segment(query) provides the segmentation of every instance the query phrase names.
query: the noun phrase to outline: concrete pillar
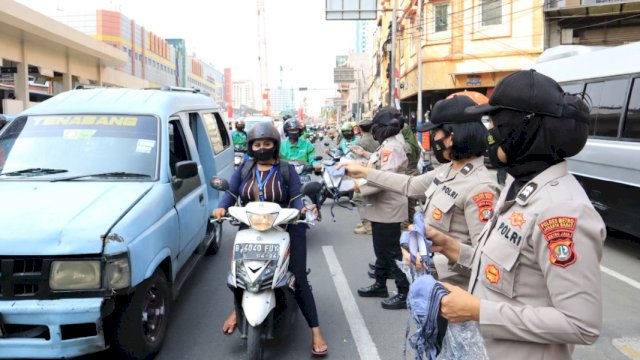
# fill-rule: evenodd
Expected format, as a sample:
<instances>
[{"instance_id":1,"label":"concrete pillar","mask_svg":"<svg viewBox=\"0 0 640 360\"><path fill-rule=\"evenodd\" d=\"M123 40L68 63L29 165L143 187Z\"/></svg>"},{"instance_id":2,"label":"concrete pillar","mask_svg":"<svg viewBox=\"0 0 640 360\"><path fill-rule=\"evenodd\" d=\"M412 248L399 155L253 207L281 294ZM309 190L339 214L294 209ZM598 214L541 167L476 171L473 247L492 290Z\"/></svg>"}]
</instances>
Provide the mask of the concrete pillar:
<instances>
[{"instance_id":1,"label":"concrete pillar","mask_svg":"<svg viewBox=\"0 0 640 360\"><path fill-rule=\"evenodd\" d=\"M14 84L15 88L14 90L14 94L17 100L21 100L23 103L23 109L27 109L29 104L29 90L28 67L28 63L22 62L17 64L17 72L14 76Z\"/></svg>"},{"instance_id":2,"label":"concrete pillar","mask_svg":"<svg viewBox=\"0 0 640 360\"><path fill-rule=\"evenodd\" d=\"M67 63L66 70L62 76L62 92L66 92L67 91L72 90L73 85L72 76L71 72L69 55L67 53L67 57L66 61Z\"/></svg>"},{"instance_id":3,"label":"concrete pillar","mask_svg":"<svg viewBox=\"0 0 640 360\"><path fill-rule=\"evenodd\" d=\"M68 73L63 73L62 78L62 92L72 90L72 75Z\"/></svg>"}]
</instances>

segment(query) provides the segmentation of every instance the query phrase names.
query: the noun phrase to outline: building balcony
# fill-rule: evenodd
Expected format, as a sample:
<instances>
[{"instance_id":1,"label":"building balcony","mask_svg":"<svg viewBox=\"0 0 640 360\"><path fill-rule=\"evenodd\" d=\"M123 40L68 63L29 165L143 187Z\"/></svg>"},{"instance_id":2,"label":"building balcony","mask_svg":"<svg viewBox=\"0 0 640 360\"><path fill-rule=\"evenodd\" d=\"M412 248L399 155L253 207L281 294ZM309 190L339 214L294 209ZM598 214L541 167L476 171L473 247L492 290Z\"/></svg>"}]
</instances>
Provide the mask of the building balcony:
<instances>
[{"instance_id":1,"label":"building balcony","mask_svg":"<svg viewBox=\"0 0 640 360\"><path fill-rule=\"evenodd\" d=\"M594 15L604 15L625 13L636 12L640 11L640 0L550 0L546 2L544 10L549 16L562 15L581 15L585 16Z\"/></svg>"}]
</instances>

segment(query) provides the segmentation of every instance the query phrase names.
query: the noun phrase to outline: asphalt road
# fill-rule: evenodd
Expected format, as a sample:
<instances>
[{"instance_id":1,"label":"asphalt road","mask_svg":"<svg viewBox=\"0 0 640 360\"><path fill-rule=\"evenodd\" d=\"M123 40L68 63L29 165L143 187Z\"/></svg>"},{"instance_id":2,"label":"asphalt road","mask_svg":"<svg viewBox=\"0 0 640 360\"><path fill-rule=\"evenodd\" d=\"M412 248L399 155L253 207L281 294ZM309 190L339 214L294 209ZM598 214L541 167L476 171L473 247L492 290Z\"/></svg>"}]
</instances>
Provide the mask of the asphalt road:
<instances>
[{"instance_id":1,"label":"asphalt road","mask_svg":"<svg viewBox=\"0 0 640 360\"><path fill-rule=\"evenodd\" d=\"M334 207L335 219L331 219L329 199L323 208L324 220L308 231L308 266L311 270L309 277L317 304L321 327L330 349L330 359L402 359L405 329L408 318L407 310L383 310L377 298L359 298L356 292L357 288L373 283L366 274L367 264L373 257L370 236L353 234L352 229L359 220L357 211ZM232 307L232 296L226 285L226 278L229 268L229 259L235 228L225 224L221 252L198 265L197 270L185 285L173 309L170 326L165 344L157 359L164 360L191 359L244 359L245 347L237 332L232 337L221 334L221 326ZM633 240L619 234L609 234L603 255L604 327L599 339L593 346L577 346L574 359L606 359L617 360L640 359L640 253L640 240ZM266 344L265 359L310 359L311 337L304 318L300 315L291 336ZM388 281L389 290L396 290L392 281ZM575 286L580 286L580 279L575 279Z\"/></svg>"},{"instance_id":2,"label":"asphalt road","mask_svg":"<svg viewBox=\"0 0 640 360\"><path fill-rule=\"evenodd\" d=\"M352 228L358 220L357 213L341 208L335 208L336 220L332 222L326 204L323 209L324 221L308 232L308 264L311 269L310 278L317 304L322 329L330 348L330 359L373 359L360 355L357 342L369 348L359 350L371 355L372 349L365 339L370 335L379 359L401 359L408 314L406 310L382 310L378 299L357 297L356 288L372 283L366 274L367 262L373 258L370 236L352 234ZM203 262L194 277L189 280L175 306L167 339L158 359L243 359L244 343L237 334L229 337L221 335L221 326L231 307L232 297L225 284L231 243L234 230L226 226L221 253ZM593 346L577 346L574 359L639 359L640 319L640 289L603 272L604 308L604 328L599 340ZM640 283L640 243L617 237L610 237L606 242L602 265ZM266 359L304 359L310 357L310 334L301 315L292 337L268 344L265 355ZM349 299L341 301L340 286L334 280L343 276L350 291L346 296L357 305L357 309L348 308ZM330 266L333 253L343 272ZM394 282L388 281L389 290L395 290ZM356 321L360 315L364 321L364 327Z\"/></svg>"}]
</instances>

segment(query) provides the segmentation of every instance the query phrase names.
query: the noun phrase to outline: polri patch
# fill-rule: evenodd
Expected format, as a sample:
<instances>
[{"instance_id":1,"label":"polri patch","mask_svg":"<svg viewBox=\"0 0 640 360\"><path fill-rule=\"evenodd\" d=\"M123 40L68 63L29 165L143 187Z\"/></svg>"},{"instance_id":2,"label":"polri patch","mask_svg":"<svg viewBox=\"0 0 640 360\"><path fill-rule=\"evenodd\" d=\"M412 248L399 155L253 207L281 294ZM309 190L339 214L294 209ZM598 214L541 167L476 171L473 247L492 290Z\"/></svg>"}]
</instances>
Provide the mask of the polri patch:
<instances>
[{"instance_id":1,"label":"polri patch","mask_svg":"<svg viewBox=\"0 0 640 360\"><path fill-rule=\"evenodd\" d=\"M383 149L381 152L381 163L383 164L387 164L390 160L392 156L392 151L388 149Z\"/></svg>"},{"instance_id":2,"label":"polri patch","mask_svg":"<svg viewBox=\"0 0 640 360\"><path fill-rule=\"evenodd\" d=\"M523 213L521 212L515 212L511 214L510 221L512 226L517 227L522 230L522 225L526 224L526 220Z\"/></svg>"},{"instance_id":3,"label":"polri patch","mask_svg":"<svg viewBox=\"0 0 640 360\"><path fill-rule=\"evenodd\" d=\"M432 217L437 221L441 220L443 215L442 211L438 208L434 208L434 209L432 213Z\"/></svg>"},{"instance_id":4,"label":"polri patch","mask_svg":"<svg viewBox=\"0 0 640 360\"><path fill-rule=\"evenodd\" d=\"M476 204L478 208L479 216L479 220L483 222L487 222L493 215L494 211L493 205L493 201L495 197L495 194L491 192L481 192L474 195L472 199Z\"/></svg>"},{"instance_id":5,"label":"polri patch","mask_svg":"<svg viewBox=\"0 0 640 360\"><path fill-rule=\"evenodd\" d=\"M497 284L499 281L501 276L500 275L500 271L498 267L493 264L490 264L486 266L485 271L485 276L488 281L492 284Z\"/></svg>"},{"instance_id":6,"label":"polri patch","mask_svg":"<svg viewBox=\"0 0 640 360\"><path fill-rule=\"evenodd\" d=\"M547 246L549 250L549 259L552 264L564 268L576 262L577 256L574 250L573 235L577 225L577 218L566 216L559 216L546 219L539 223L538 226L548 243Z\"/></svg>"}]
</instances>

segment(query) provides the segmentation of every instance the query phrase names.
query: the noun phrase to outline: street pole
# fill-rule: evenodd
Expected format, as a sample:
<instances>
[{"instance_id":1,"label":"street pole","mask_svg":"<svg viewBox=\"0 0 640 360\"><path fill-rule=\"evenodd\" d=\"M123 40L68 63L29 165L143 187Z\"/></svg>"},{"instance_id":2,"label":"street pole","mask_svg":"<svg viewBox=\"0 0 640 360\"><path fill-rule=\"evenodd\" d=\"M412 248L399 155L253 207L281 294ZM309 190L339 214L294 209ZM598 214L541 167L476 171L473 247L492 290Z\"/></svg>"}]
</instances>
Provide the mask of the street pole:
<instances>
[{"instance_id":1,"label":"street pole","mask_svg":"<svg viewBox=\"0 0 640 360\"><path fill-rule=\"evenodd\" d=\"M389 106L395 106L394 102L395 102L394 96L395 90L395 68L396 46L396 33L397 25L396 4L396 0L392 0L393 5L392 16L392 37L391 41L392 41L391 47L392 45L390 60L390 81L389 102Z\"/></svg>"},{"instance_id":2,"label":"street pole","mask_svg":"<svg viewBox=\"0 0 640 360\"><path fill-rule=\"evenodd\" d=\"M422 6L423 0L418 0L418 8L417 12L418 20L418 36L417 47L418 45L417 54L418 71L417 75L418 77L417 110L417 114L416 120L418 125L422 125L422 115L423 117L422 102L422 39L423 27Z\"/></svg>"},{"instance_id":3,"label":"street pole","mask_svg":"<svg viewBox=\"0 0 640 360\"><path fill-rule=\"evenodd\" d=\"M357 98L356 107L357 105L356 112L356 121L359 123L361 120L361 109L360 105L361 91L361 87L360 82L361 78L359 73L354 69L354 72L356 72L358 80L357 81Z\"/></svg>"}]
</instances>

